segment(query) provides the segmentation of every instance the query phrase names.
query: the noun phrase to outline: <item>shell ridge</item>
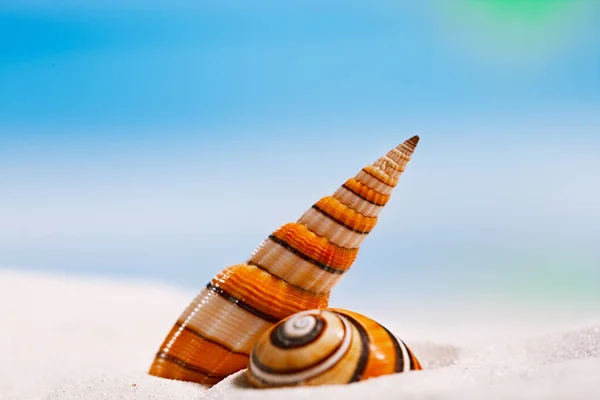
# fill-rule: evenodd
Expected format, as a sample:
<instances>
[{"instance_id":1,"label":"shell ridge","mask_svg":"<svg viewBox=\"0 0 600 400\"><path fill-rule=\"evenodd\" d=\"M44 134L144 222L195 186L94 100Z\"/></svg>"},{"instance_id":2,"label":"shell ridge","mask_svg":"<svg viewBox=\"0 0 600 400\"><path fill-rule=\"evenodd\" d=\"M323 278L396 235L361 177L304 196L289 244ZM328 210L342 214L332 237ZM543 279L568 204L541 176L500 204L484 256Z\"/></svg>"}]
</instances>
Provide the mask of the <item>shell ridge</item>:
<instances>
[{"instance_id":1,"label":"shell ridge","mask_svg":"<svg viewBox=\"0 0 600 400\"><path fill-rule=\"evenodd\" d=\"M317 210L313 206L301 217L300 222L305 224L311 231L320 236L324 236L328 237L329 241L341 247L349 249L357 249L362 241L366 236L362 233L355 232L352 230L340 224L333 219Z\"/></svg>"},{"instance_id":2,"label":"shell ridge","mask_svg":"<svg viewBox=\"0 0 600 400\"><path fill-rule=\"evenodd\" d=\"M347 229L362 235L365 235L371 232L369 231L365 231L357 229L351 226L340 220L317 205L316 204L311 207L314 209L325 216L329 218L341 226L345 227Z\"/></svg>"},{"instance_id":3,"label":"shell ridge","mask_svg":"<svg viewBox=\"0 0 600 400\"><path fill-rule=\"evenodd\" d=\"M234 266L222 273L214 281L220 282L219 287L234 298L238 299L254 309L281 320L294 313L308 308L321 307L328 298L327 294L320 294L308 293L303 290L299 291L293 286L287 284L273 275L252 265L244 263Z\"/></svg>"},{"instance_id":4,"label":"shell ridge","mask_svg":"<svg viewBox=\"0 0 600 400\"><path fill-rule=\"evenodd\" d=\"M185 330L201 339L202 340L216 345L228 351L233 354L237 354L247 356L250 354L230 347L226 344L222 343L215 338L205 334L194 328L185 322L178 320L175 326L179 327L184 330Z\"/></svg>"},{"instance_id":5,"label":"shell ridge","mask_svg":"<svg viewBox=\"0 0 600 400\"><path fill-rule=\"evenodd\" d=\"M318 295L322 294L323 293L316 292L309 289L288 281L282 277L274 273L267 268L258 263L251 260L250 260L246 262L248 263L246 264L254 266L257 268L263 271L268 273L276 278L281 280L287 284L292 286L299 290L301 290L307 292L307 294Z\"/></svg>"},{"instance_id":6,"label":"shell ridge","mask_svg":"<svg viewBox=\"0 0 600 400\"><path fill-rule=\"evenodd\" d=\"M219 341L236 350L244 351L249 354L253 347L247 341L249 335L253 335L257 333L254 329L269 329L273 324L249 312L243 308L221 296L211 290L204 288L202 292L202 298L185 311L180 319L184 319L187 324L209 337L219 337ZM179 340L179 336L183 336L184 332L177 330L174 335L169 335L165 342L172 352L176 350L174 346ZM216 315L220 316L211 324L206 324L205 321ZM231 332L232 327L236 330ZM229 333L229 335L223 335Z\"/></svg>"},{"instance_id":7,"label":"shell ridge","mask_svg":"<svg viewBox=\"0 0 600 400\"><path fill-rule=\"evenodd\" d=\"M295 248L289 244L285 241L278 238L273 235L269 236L272 241L285 248L289 251L295 254L301 258L307 261L328 272L335 274L344 274L347 270L342 270L331 267L323 263L308 256L299 250Z\"/></svg>"},{"instance_id":8,"label":"shell ridge","mask_svg":"<svg viewBox=\"0 0 600 400\"><path fill-rule=\"evenodd\" d=\"M346 207L361 215L361 217L366 218L377 218L377 216L368 215L363 212L360 210L355 209L351 204L346 203L348 202L344 202L345 198L339 198L334 195L333 197ZM361 197L355 194L356 193L351 192L354 196ZM360 198L363 200L365 199Z\"/></svg>"},{"instance_id":9,"label":"shell ridge","mask_svg":"<svg viewBox=\"0 0 600 400\"><path fill-rule=\"evenodd\" d=\"M231 351L227 356L223 357L219 363L215 366L215 370L217 370L226 364L226 363L233 354L234 356L234 351ZM243 337L239 337L235 345L236 347L240 347L242 340ZM248 360L250 356L249 354L242 354L244 355L246 359L244 365L247 365Z\"/></svg>"},{"instance_id":10,"label":"shell ridge","mask_svg":"<svg viewBox=\"0 0 600 400\"><path fill-rule=\"evenodd\" d=\"M390 196L393 191L394 187L392 187L380 181L363 171L360 171L360 173L356 175L355 179L363 185L367 187L374 192L384 195Z\"/></svg>"},{"instance_id":11,"label":"shell ridge","mask_svg":"<svg viewBox=\"0 0 600 400\"><path fill-rule=\"evenodd\" d=\"M393 335L385 326L379 324L379 326L385 330L393 344L395 356L395 365L394 372L404 372L405 365L405 359L404 352L400 344L400 340Z\"/></svg>"},{"instance_id":12,"label":"shell ridge","mask_svg":"<svg viewBox=\"0 0 600 400\"><path fill-rule=\"evenodd\" d=\"M285 276L286 280L292 281L301 286L314 289L318 294L329 293L331 288L342 274L332 274L305 260L299 256L283 247L269 240L269 242L255 257L252 261L260 263L271 271L275 271L277 275ZM330 287L321 279L323 273L332 278L327 280L327 282L332 282Z\"/></svg>"},{"instance_id":13,"label":"shell ridge","mask_svg":"<svg viewBox=\"0 0 600 400\"><path fill-rule=\"evenodd\" d=\"M382 173L380 174L383 174L388 175L383 171L382 171L378 168L371 165L366 167L365 167L361 170L363 171L370 176L388 187L393 189L396 185L393 185L388 182L384 181L382 177L381 176L377 176L375 171L372 170L375 170Z\"/></svg>"},{"instance_id":14,"label":"shell ridge","mask_svg":"<svg viewBox=\"0 0 600 400\"><path fill-rule=\"evenodd\" d=\"M369 355L369 350L370 342L368 334L362 325L355 319L348 314L337 311L337 313L350 321L355 327L358 331L360 336L361 344L361 351L357 365L353 374L348 383L359 381L366 369L368 361Z\"/></svg>"},{"instance_id":15,"label":"shell ridge","mask_svg":"<svg viewBox=\"0 0 600 400\"><path fill-rule=\"evenodd\" d=\"M328 196L323 198L311 207L316 209L336 222L350 230L360 234L368 234L375 226L378 220L377 216L367 216L361 213L353 207L346 205L334 196Z\"/></svg>"},{"instance_id":16,"label":"shell ridge","mask_svg":"<svg viewBox=\"0 0 600 400\"><path fill-rule=\"evenodd\" d=\"M277 323L282 319L266 313L251 306L247 303L235 297L223 289L211 283L207 283L206 287L220 296L252 314L268 322L273 323Z\"/></svg>"},{"instance_id":17,"label":"shell ridge","mask_svg":"<svg viewBox=\"0 0 600 400\"><path fill-rule=\"evenodd\" d=\"M404 172L404 168L403 164L396 163L394 160L386 155L375 162L372 166L376 167L390 177L394 179L398 178Z\"/></svg>"},{"instance_id":18,"label":"shell ridge","mask_svg":"<svg viewBox=\"0 0 600 400\"><path fill-rule=\"evenodd\" d=\"M355 260L358 249L347 249L337 246L326 238L318 235L311 231L307 226L297 223L294 223L285 225L274 233L275 236L309 257L322 262L332 268L346 271Z\"/></svg>"},{"instance_id":19,"label":"shell ridge","mask_svg":"<svg viewBox=\"0 0 600 400\"><path fill-rule=\"evenodd\" d=\"M415 365L415 358L411 351L408 347L403 341L399 339L399 340L402 344L407 354L409 361L409 370L421 369L420 364L417 368L417 365Z\"/></svg>"},{"instance_id":20,"label":"shell ridge","mask_svg":"<svg viewBox=\"0 0 600 400\"><path fill-rule=\"evenodd\" d=\"M397 147L389 151L385 156L392 160L397 164L400 165L406 164L410 161L412 153L410 155L406 154L403 150Z\"/></svg>"},{"instance_id":21,"label":"shell ridge","mask_svg":"<svg viewBox=\"0 0 600 400\"><path fill-rule=\"evenodd\" d=\"M356 248L343 246L338 244L334 242L328 237L317 232L316 232L309 227L307 223L302 221L302 216L301 218L297 223L302 225L311 232L320 238L327 240L332 245L344 250L356 250Z\"/></svg>"},{"instance_id":22,"label":"shell ridge","mask_svg":"<svg viewBox=\"0 0 600 400\"><path fill-rule=\"evenodd\" d=\"M373 201L369 199L363 195L355 191L347 185L343 185L342 187L361 199L373 205L378 207L382 207L386 205L388 203L378 203Z\"/></svg>"},{"instance_id":23,"label":"shell ridge","mask_svg":"<svg viewBox=\"0 0 600 400\"><path fill-rule=\"evenodd\" d=\"M175 356L165 353L161 351L156 354L157 358L166 360L176 364L183 369L202 374L209 378L224 379L228 375L221 375L212 373L207 371L201 367L184 361Z\"/></svg>"},{"instance_id":24,"label":"shell ridge","mask_svg":"<svg viewBox=\"0 0 600 400\"><path fill-rule=\"evenodd\" d=\"M391 195L382 193L374 189L368 185L362 182L355 178L352 178L345 183L342 187L348 190L354 194L367 202L379 207L384 207L388 202ZM366 188L366 191L375 193L375 197L383 197L383 199L379 202L367 197L367 195L361 192L361 188Z\"/></svg>"}]
</instances>

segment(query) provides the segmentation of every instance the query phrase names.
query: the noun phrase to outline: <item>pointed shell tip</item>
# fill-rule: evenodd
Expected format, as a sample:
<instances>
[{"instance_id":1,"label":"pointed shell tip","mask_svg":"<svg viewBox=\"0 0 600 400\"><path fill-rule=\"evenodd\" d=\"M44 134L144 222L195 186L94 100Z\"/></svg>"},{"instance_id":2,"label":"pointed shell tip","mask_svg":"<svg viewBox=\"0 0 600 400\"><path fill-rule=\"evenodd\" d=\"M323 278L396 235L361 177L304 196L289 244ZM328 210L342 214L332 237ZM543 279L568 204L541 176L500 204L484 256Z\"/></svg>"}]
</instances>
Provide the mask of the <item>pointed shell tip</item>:
<instances>
[{"instance_id":1,"label":"pointed shell tip","mask_svg":"<svg viewBox=\"0 0 600 400\"><path fill-rule=\"evenodd\" d=\"M416 147L420 139L418 135L415 135L406 141L405 144L410 147L414 150Z\"/></svg>"}]
</instances>

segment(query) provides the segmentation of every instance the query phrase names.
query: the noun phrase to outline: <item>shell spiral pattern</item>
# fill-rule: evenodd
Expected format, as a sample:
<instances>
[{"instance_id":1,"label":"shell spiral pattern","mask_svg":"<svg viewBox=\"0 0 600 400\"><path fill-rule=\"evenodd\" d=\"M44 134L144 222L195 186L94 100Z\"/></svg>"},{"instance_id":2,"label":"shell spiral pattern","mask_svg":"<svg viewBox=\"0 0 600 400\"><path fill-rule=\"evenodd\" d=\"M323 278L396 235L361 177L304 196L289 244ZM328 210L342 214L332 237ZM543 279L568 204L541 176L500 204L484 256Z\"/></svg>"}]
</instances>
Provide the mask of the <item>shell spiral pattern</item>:
<instances>
[{"instance_id":1,"label":"shell spiral pattern","mask_svg":"<svg viewBox=\"0 0 600 400\"><path fill-rule=\"evenodd\" d=\"M322 198L303 214L297 222L285 224L265 239L246 262L226 268L211 280L179 317L156 354L149 373L159 377L189 381L211 385L233 373L246 368L252 348L262 333L284 318L301 311L327 307L330 291L355 261L360 244L376 224L378 215L389 199L392 192L411 157L419 139L417 135L390 151L371 165L365 167L354 177L349 179L330 196Z\"/></svg>"},{"instance_id":2,"label":"shell spiral pattern","mask_svg":"<svg viewBox=\"0 0 600 400\"><path fill-rule=\"evenodd\" d=\"M259 338L252 352L246 375L253 386L260 387L273 387L302 385L345 384L383 375L422 369L420 363L405 343L380 324L358 313L340 309L307 310L293 315L272 327Z\"/></svg>"}]
</instances>

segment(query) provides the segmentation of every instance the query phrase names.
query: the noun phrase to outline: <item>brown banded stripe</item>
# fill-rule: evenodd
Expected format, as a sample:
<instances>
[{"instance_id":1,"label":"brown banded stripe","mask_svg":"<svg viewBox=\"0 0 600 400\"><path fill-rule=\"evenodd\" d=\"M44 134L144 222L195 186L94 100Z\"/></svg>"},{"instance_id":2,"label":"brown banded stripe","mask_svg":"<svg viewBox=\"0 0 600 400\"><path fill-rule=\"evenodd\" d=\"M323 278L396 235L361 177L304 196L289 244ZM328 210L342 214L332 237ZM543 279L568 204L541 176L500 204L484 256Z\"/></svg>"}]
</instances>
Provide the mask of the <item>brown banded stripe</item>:
<instances>
[{"instance_id":1,"label":"brown banded stripe","mask_svg":"<svg viewBox=\"0 0 600 400\"><path fill-rule=\"evenodd\" d=\"M247 262L249 265L255 265L259 268L288 283L309 292L323 294L327 294L333 286L340 278L345 270L337 270L329 268L324 264L312 259L278 239L271 235L273 237L263 241Z\"/></svg>"},{"instance_id":2,"label":"brown banded stripe","mask_svg":"<svg viewBox=\"0 0 600 400\"><path fill-rule=\"evenodd\" d=\"M416 135L405 141L402 145L408 148L409 149L411 154L415 149L420 139L418 135Z\"/></svg>"},{"instance_id":3,"label":"brown banded stripe","mask_svg":"<svg viewBox=\"0 0 600 400\"><path fill-rule=\"evenodd\" d=\"M392 343L394 349L395 357L395 365L394 372L403 372L405 369L405 362L403 353L402 348L403 347L408 350L407 346L403 346L400 342L388 329L383 326L380 326L384 329Z\"/></svg>"},{"instance_id":4,"label":"brown banded stripe","mask_svg":"<svg viewBox=\"0 0 600 400\"><path fill-rule=\"evenodd\" d=\"M217 339L209 338L196 330L180 321L178 321L169 333L165 341L166 346L159 351L151 368L150 373L154 375L164 376L166 373L171 374L170 379L190 380L202 383L212 384L227 376L233 370L245 368L249 355L243 352L236 351L221 343Z\"/></svg>"},{"instance_id":5,"label":"brown banded stripe","mask_svg":"<svg viewBox=\"0 0 600 400\"><path fill-rule=\"evenodd\" d=\"M286 279L286 277L279 276L273 273L267 268L257 262L256 262L251 259L246 263L249 265L254 266L265 272L270 274L275 277L290 285L291 285L300 290L315 294L316 294L320 293L301 286L294 282L292 282Z\"/></svg>"},{"instance_id":6,"label":"brown banded stripe","mask_svg":"<svg viewBox=\"0 0 600 400\"><path fill-rule=\"evenodd\" d=\"M217 383L226 376L216 375L194 365L189 363L187 363L178 358L166 353L158 353L155 358L153 363L149 371L149 374L163 378L200 383L200 384L213 385Z\"/></svg>"},{"instance_id":7,"label":"brown banded stripe","mask_svg":"<svg viewBox=\"0 0 600 400\"><path fill-rule=\"evenodd\" d=\"M401 340L400 339L401 344L405 347L406 350L409 355L410 361L410 369L413 370L422 370L422 367L420 363L414 354L406 344Z\"/></svg>"},{"instance_id":8,"label":"brown banded stripe","mask_svg":"<svg viewBox=\"0 0 600 400\"><path fill-rule=\"evenodd\" d=\"M265 321L273 324L278 322L279 318L261 310L255 307L247 302L242 300L238 297L229 293L226 289L221 288L218 284L213 284L212 282L207 284L207 289L215 293L227 301L250 313L259 318Z\"/></svg>"},{"instance_id":9,"label":"brown banded stripe","mask_svg":"<svg viewBox=\"0 0 600 400\"><path fill-rule=\"evenodd\" d=\"M285 324L290 324L289 319L273 327L257 341L253 350L253 355L257 365L262 370L270 373L277 372L285 375L302 371L310 370L328 358L339 349L342 339L337 333L344 329L342 322L332 313L323 315L319 312L311 315L317 320L315 326L311 332L294 337L289 336L286 332Z\"/></svg>"},{"instance_id":10,"label":"brown banded stripe","mask_svg":"<svg viewBox=\"0 0 600 400\"><path fill-rule=\"evenodd\" d=\"M288 283L253 265L245 264L238 264L222 271L210 283L221 296L228 296L228 300L236 302L242 307L247 306L252 313L270 322L276 322L296 312L309 309L326 307L328 302L328 293L319 294L308 292Z\"/></svg>"},{"instance_id":11,"label":"brown banded stripe","mask_svg":"<svg viewBox=\"0 0 600 400\"><path fill-rule=\"evenodd\" d=\"M272 234L269 238L272 242L280 246L288 251L292 254L325 271L334 274L343 274L346 270L337 269L330 266L316 259L312 258L301 251L297 249L285 241L280 239Z\"/></svg>"},{"instance_id":12,"label":"brown banded stripe","mask_svg":"<svg viewBox=\"0 0 600 400\"><path fill-rule=\"evenodd\" d=\"M356 382L362 380L367 372L368 365L371 354L371 343L368 331L365 328L361 321L355 318L359 314L337 311L352 324L358 333L361 345L361 349L352 375L348 382Z\"/></svg>"},{"instance_id":13,"label":"brown banded stripe","mask_svg":"<svg viewBox=\"0 0 600 400\"><path fill-rule=\"evenodd\" d=\"M377 217L368 217L360 213L345 205L333 197L328 196L319 200L313 207L315 209L346 228L360 234L368 234L373 229L377 222Z\"/></svg>"},{"instance_id":14,"label":"brown banded stripe","mask_svg":"<svg viewBox=\"0 0 600 400\"><path fill-rule=\"evenodd\" d=\"M354 178L351 178L344 183L343 187L355 194L364 200L372 204L379 206L385 206L390 198L390 194L383 194L358 181Z\"/></svg>"},{"instance_id":15,"label":"brown banded stripe","mask_svg":"<svg viewBox=\"0 0 600 400\"><path fill-rule=\"evenodd\" d=\"M392 188L396 186L398 182L398 178L391 177L379 169L373 166L366 166L361 170L379 181L384 184Z\"/></svg>"},{"instance_id":16,"label":"brown banded stripe","mask_svg":"<svg viewBox=\"0 0 600 400\"><path fill-rule=\"evenodd\" d=\"M367 363L361 379L364 379L394 372L395 363L390 363L389 360L397 360L398 355L395 351L393 339L387 333L377 322L364 316L359 314L346 312L347 314L352 315L357 322L361 325L368 336L369 340L369 347ZM400 357L402 356L400 352Z\"/></svg>"},{"instance_id":17,"label":"brown banded stripe","mask_svg":"<svg viewBox=\"0 0 600 400\"><path fill-rule=\"evenodd\" d=\"M398 148L393 149L387 153L386 157L392 160L399 165L404 166L406 166L410 160L412 155L408 154L407 155L407 150L401 147L403 147L402 145L399 150Z\"/></svg>"},{"instance_id":18,"label":"brown banded stripe","mask_svg":"<svg viewBox=\"0 0 600 400\"><path fill-rule=\"evenodd\" d=\"M338 246L332 243L326 238L317 235L308 229L305 225L296 223L289 223L275 231L271 237L279 244L287 248L296 253L300 253L302 258L312 260L323 269L333 273L341 273L347 270L353 263L358 253L358 249L349 249Z\"/></svg>"},{"instance_id":19,"label":"brown banded stripe","mask_svg":"<svg viewBox=\"0 0 600 400\"><path fill-rule=\"evenodd\" d=\"M362 327L362 331L366 333L368 337L369 348L367 361L362 374L360 378L361 380L382 375L411 370L421 369L419 362L404 342L400 341L385 327L373 320L360 314L346 310L334 309L337 312L345 316L350 320ZM410 360L404 360L402 346L406 350ZM410 364L405 366L405 362Z\"/></svg>"}]
</instances>

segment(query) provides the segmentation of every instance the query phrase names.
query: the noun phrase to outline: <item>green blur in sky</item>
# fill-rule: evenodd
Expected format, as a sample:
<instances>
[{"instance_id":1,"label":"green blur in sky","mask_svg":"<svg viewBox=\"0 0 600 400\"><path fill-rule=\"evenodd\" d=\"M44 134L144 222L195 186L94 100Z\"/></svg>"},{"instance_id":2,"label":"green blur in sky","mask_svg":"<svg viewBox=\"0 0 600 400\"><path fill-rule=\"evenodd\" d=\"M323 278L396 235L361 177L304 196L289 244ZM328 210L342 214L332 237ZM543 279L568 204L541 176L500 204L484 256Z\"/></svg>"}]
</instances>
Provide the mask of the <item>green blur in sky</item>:
<instances>
[{"instance_id":1,"label":"green blur in sky","mask_svg":"<svg viewBox=\"0 0 600 400\"><path fill-rule=\"evenodd\" d=\"M506 21L521 20L533 24L543 23L549 20L560 16L561 12L567 11L575 2L567 0L473 0L469 0L471 7L479 7L481 10L489 13L499 20Z\"/></svg>"},{"instance_id":2,"label":"green blur in sky","mask_svg":"<svg viewBox=\"0 0 600 400\"><path fill-rule=\"evenodd\" d=\"M501 63L505 66L527 67L536 67L538 62L546 62L554 57L565 57L569 52L577 51L586 40L593 40L594 33L589 30L589 26L595 25L594 12L600 6L600 2L592 1L546 0L468 0L444 3L444 13L446 20L447 35L454 38L459 48L467 49L469 53L477 55L485 60Z\"/></svg>"}]
</instances>

